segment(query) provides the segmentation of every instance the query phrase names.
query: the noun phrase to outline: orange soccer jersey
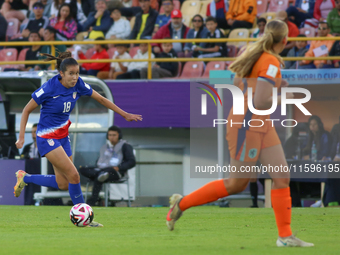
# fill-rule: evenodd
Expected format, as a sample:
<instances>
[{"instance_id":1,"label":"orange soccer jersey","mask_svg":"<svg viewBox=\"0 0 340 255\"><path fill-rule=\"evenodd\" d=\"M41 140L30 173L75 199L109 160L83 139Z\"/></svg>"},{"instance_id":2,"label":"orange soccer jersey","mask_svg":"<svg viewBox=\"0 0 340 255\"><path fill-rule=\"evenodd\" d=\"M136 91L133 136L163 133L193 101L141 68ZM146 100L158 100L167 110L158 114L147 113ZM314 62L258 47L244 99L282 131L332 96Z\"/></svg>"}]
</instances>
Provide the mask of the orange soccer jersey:
<instances>
[{"instance_id":1,"label":"orange soccer jersey","mask_svg":"<svg viewBox=\"0 0 340 255\"><path fill-rule=\"evenodd\" d=\"M263 115L256 115L250 112L248 108L248 94L247 88L252 87L252 95L249 95L253 99L255 94L256 86L258 80L267 81L275 87L280 87L281 81L280 63L276 57L268 53L264 52L255 64L250 75L240 83L239 87L244 93L244 97L245 113L242 115L233 115L233 109L231 109L228 117L227 138L231 157L239 161L252 162L257 162L261 149L279 144L281 143L271 121L266 121L266 119L271 119L269 115L261 116ZM252 127L248 124L250 120L254 120L252 125L257 127ZM261 127L261 120L261 119L263 124ZM238 122L236 124L230 124Z\"/></svg>"}]
</instances>

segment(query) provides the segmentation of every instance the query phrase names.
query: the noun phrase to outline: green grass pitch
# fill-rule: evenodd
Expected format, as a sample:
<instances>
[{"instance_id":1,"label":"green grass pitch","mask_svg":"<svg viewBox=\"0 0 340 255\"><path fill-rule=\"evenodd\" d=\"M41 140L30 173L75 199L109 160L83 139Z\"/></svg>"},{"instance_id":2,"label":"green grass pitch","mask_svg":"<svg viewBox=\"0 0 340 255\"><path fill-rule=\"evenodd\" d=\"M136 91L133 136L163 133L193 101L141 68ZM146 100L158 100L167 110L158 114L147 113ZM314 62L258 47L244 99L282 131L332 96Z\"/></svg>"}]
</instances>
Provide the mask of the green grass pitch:
<instances>
[{"instance_id":1,"label":"green grass pitch","mask_svg":"<svg viewBox=\"0 0 340 255\"><path fill-rule=\"evenodd\" d=\"M168 231L165 224L165 218L168 208L102 208L94 207L95 221L105 224L103 228L81 228L73 226L69 218L70 207L44 206L37 207L31 206L0 206L0 254L4 255L29 254L59 255L68 254L144 254L148 255L153 254L233 254L287 254L291 255L298 254L340 254L340 208L293 208L292 215L292 230L298 232L297 236L306 241L315 243L315 247L309 248L279 248L275 245L277 234L273 210L264 208L221 208L214 206L207 206L192 208L185 212L183 216L176 224L176 229L172 232Z\"/></svg>"}]
</instances>

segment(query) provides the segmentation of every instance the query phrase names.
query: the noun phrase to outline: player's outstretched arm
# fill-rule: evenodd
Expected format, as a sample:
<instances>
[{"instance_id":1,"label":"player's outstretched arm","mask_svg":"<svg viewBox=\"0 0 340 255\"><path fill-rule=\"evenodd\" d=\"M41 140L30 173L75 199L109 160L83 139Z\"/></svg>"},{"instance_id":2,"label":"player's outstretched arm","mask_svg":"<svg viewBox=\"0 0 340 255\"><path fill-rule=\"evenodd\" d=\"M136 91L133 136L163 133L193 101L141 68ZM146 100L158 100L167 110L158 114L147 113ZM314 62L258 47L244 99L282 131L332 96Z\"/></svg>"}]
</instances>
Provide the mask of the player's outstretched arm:
<instances>
[{"instance_id":1,"label":"player's outstretched arm","mask_svg":"<svg viewBox=\"0 0 340 255\"><path fill-rule=\"evenodd\" d=\"M20 128L19 137L17 141L16 142L16 146L19 150L20 149L23 147L24 143L24 139L25 131L29 115L32 111L38 107L38 104L32 99L31 99L24 108L22 112L21 122L20 123Z\"/></svg>"},{"instance_id":2,"label":"player's outstretched arm","mask_svg":"<svg viewBox=\"0 0 340 255\"><path fill-rule=\"evenodd\" d=\"M141 115L133 114L128 113L123 110L116 105L114 103L102 96L94 90L93 91L91 97L109 109L117 113L127 120L128 121L142 121L142 117Z\"/></svg>"}]
</instances>

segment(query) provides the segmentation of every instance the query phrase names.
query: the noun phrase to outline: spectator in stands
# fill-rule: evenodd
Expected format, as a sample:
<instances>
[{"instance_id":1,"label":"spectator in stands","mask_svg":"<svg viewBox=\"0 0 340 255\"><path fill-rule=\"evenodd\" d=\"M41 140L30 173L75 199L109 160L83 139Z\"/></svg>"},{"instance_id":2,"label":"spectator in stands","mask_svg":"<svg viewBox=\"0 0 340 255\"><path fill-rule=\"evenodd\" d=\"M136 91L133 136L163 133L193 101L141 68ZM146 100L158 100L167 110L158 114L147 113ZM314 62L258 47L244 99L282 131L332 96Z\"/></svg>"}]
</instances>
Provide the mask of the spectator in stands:
<instances>
[{"instance_id":1,"label":"spectator in stands","mask_svg":"<svg viewBox=\"0 0 340 255\"><path fill-rule=\"evenodd\" d=\"M335 36L339 36L340 34L340 0L335 0L335 8L328 14L327 19L327 24L329 25L330 29L330 33Z\"/></svg>"},{"instance_id":2,"label":"spectator in stands","mask_svg":"<svg viewBox=\"0 0 340 255\"><path fill-rule=\"evenodd\" d=\"M134 26L129 37L129 39L136 39L138 40L142 38L150 39L154 30L154 26L158 15L158 12L151 8L150 7L150 1L148 0L139 0L140 6L142 11L138 13L137 12Z\"/></svg>"},{"instance_id":3,"label":"spectator in stands","mask_svg":"<svg viewBox=\"0 0 340 255\"><path fill-rule=\"evenodd\" d=\"M335 124L332 129L331 132L332 140L333 138L331 153L331 157L333 160L334 161L340 161L340 115L339 118L339 123Z\"/></svg>"},{"instance_id":4,"label":"spectator in stands","mask_svg":"<svg viewBox=\"0 0 340 255\"><path fill-rule=\"evenodd\" d=\"M182 23L182 15L181 11L177 10L173 10L171 14L171 22L165 26L159 29L157 33L153 36L153 39L163 39L167 37L174 39L185 39L189 30L189 28ZM173 50L177 53L183 52L184 47L184 43L173 43ZM161 49L160 44L152 44L153 48L153 52L157 54L161 52Z\"/></svg>"},{"instance_id":5,"label":"spectator in stands","mask_svg":"<svg viewBox=\"0 0 340 255\"><path fill-rule=\"evenodd\" d=\"M231 30L239 28L248 28L248 29L252 28L255 19L257 14L257 4L256 0L230 0L229 5L229 9L226 15L226 17L228 25L228 29L230 28Z\"/></svg>"},{"instance_id":6,"label":"spectator in stands","mask_svg":"<svg viewBox=\"0 0 340 255\"><path fill-rule=\"evenodd\" d=\"M80 173L85 176L93 180L94 184L92 192L92 197L87 200L87 203L92 206L94 206L98 200L101 189L103 183L116 181L124 177L128 170L132 168L136 165L136 160L134 155L132 146L122 139L122 134L121 129L116 126L112 126L108 129L107 136L107 142L102 146L100 150L100 154L99 158L97 162L97 168L89 168L83 167L79 169Z\"/></svg>"},{"instance_id":7,"label":"spectator in stands","mask_svg":"<svg viewBox=\"0 0 340 255\"><path fill-rule=\"evenodd\" d=\"M72 17L76 20L77 20L77 7L76 0L53 0L51 4L45 7L49 9L49 19L57 18L60 10L60 8L63 4L67 3L70 5L71 13Z\"/></svg>"},{"instance_id":8,"label":"spectator in stands","mask_svg":"<svg viewBox=\"0 0 340 255\"><path fill-rule=\"evenodd\" d=\"M302 155L302 151L306 145L307 143L307 133L309 129L308 123L300 122L293 128L291 136L285 141L283 148L285 153L285 157L288 159L301 159Z\"/></svg>"},{"instance_id":9,"label":"spectator in stands","mask_svg":"<svg viewBox=\"0 0 340 255\"><path fill-rule=\"evenodd\" d=\"M89 32L88 38L93 40L99 37L104 37L105 39L105 35L110 28L113 22L110 16L110 12L107 8L106 1L104 0L95 0L95 5L96 11L91 12L88 16L87 20L83 25L83 30Z\"/></svg>"},{"instance_id":10,"label":"spectator in stands","mask_svg":"<svg viewBox=\"0 0 340 255\"><path fill-rule=\"evenodd\" d=\"M304 20L306 21L304 27L312 27L317 28L320 21L321 22L325 22L329 13L329 11L330 13L334 7L335 9L335 1L333 0L316 0L315 3L314 7L313 18Z\"/></svg>"},{"instance_id":11,"label":"spectator in stands","mask_svg":"<svg viewBox=\"0 0 340 255\"><path fill-rule=\"evenodd\" d=\"M48 26L44 31L43 37L44 41L59 41L56 37L57 31L52 27ZM40 53L43 53L52 54L50 45L43 45L41 48ZM50 65L51 64L40 64L35 66L35 70L45 70L49 69ZM67 49L65 45L55 45L55 53L60 52L65 52ZM39 60L41 60L45 59L45 57L41 55L39 56Z\"/></svg>"},{"instance_id":12,"label":"spectator in stands","mask_svg":"<svg viewBox=\"0 0 340 255\"><path fill-rule=\"evenodd\" d=\"M129 21L121 17L121 13L119 9L118 8L114 8L111 12L111 18L112 18L114 22L113 24L107 33L105 38L108 39L127 39L129 36L131 32L131 29Z\"/></svg>"},{"instance_id":13,"label":"spectator in stands","mask_svg":"<svg viewBox=\"0 0 340 255\"><path fill-rule=\"evenodd\" d=\"M28 144L24 147L22 152L21 154L21 158L30 159L36 158L40 158L40 155L38 151L36 139L36 133L38 124L36 123L34 124L33 124L31 132L33 142L29 144Z\"/></svg>"},{"instance_id":14,"label":"spectator in stands","mask_svg":"<svg viewBox=\"0 0 340 255\"><path fill-rule=\"evenodd\" d=\"M288 52L287 57L300 57L305 56L305 54L308 50L307 45L307 41L296 41L296 43L294 47ZM285 69L297 69L297 67L298 61L285 61ZM306 37L306 35L302 34L301 34L296 37Z\"/></svg>"},{"instance_id":15,"label":"spectator in stands","mask_svg":"<svg viewBox=\"0 0 340 255\"><path fill-rule=\"evenodd\" d=\"M265 26L267 22L265 18L259 18L257 21L257 26L258 26L257 28L252 35L253 38L257 38L261 37L264 33Z\"/></svg>"},{"instance_id":16,"label":"spectator in stands","mask_svg":"<svg viewBox=\"0 0 340 255\"><path fill-rule=\"evenodd\" d=\"M60 7L57 17L51 19L50 22L50 26L54 27L57 31L57 38L62 41L74 40L76 36L77 32L77 24L75 20L72 16L70 6L67 4L62 4Z\"/></svg>"},{"instance_id":17,"label":"spectator in stands","mask_svg":"<svg viewBox=\"0 0 340 255\"><path fill-rule=\"evenodd\" d=\"M148 63L147 61L145 62L130 62L127 68L127 72L122 74L118 75L116 79L140 79L140 71L142 68L146 68L148 67ZM135 59L148 59L148 44L146 43L141 43L139 46L139 51L138 49L137 54L132 58ZM151 54L151 58L154 58L154 54L152 52Z\"/></svg>"},{"instance_id":18,"label":"spectator in stands","mask_svg":"<svg viewBox=\"0 0 340 255\"><path fill-rule=\"evenodd\" d=\"M7 22L3 15L0 12L0 41L3 42L1 41L6 41L6 36L8 23ZM0 49L4 48L1 45Z\"/></svg>"},{"instance_id":19,"label":"spectator in stands","mask_svg":"<svg viewBox=\"0 0 340 255\"><path fill-rule=\"evenodd\" d=\"M329 53L329 56L340 56L340 41L335 41ZM336 68L339 68L339 62L340 60L328 60L327 63L327 65L332 65Z\"/></svg>"},{"instance_id":20,"label":"spectator in stands","mask_svg":"<svg viewBox=\"0 0 340 255\"><path fill-rule=\"evenodd\" d=\"M101 79L116 79L117 76L126 72L127 72L128 68L129 62L111 62L110 68L109 71L102 71L97 74L97 77ZM126 44L116 44L116 51L112 59L131 59L131 56L127 53L128 45Z\"/></svg>"},{"instance_id":21,"label":"spectator in stands","mask_svg":"<svg viewBox=\"0 0 340 255\"><path fill-rule=\"evenodd\" d=\"M19 20L21 23L24 19L25 20L28 9L28 1L26 0L5 0L2 5L0 11L2 14L6 19L15 18Z\"/></svg>"},{"instance_id":22,"label":"spectator in stands","mask_svg":"<svg viewBox=\"0 0 340 255\"><path fill-rule=\"evenodd\" d=\"M315 0L311 0L307 1L303 0L296 0L295 5L296 6L289 6L286 11L289 19L292 22L298 27L302 27L306 19L310 19L313 18L313 14L314 10Z\"/></svg>"},{"instance_id":23,"label":"spectator in stands","mask_svg":"<svg viewBox=\"0 0 340 255\"><path fill-rule=\"evenodd\" d=\"M49 18L50 18L50 8L52 4L52 2L51 0L47 1L48 0L36 1L32 1L30 0L29 2L30 4L28 18L30 19L34 19L35 17L35 15L33 11L34 10L33 5L37 2L38 2L42 3L44 7L43 16Z\"/></svg>"},{"instance_id":24,"label":"spectator in stands","mask_svg":"<svg viewBox=\"0 0 340 255\"><path fill-rule=\"evenodd\" d=\"M327 56L331 49L335 40L330 39L329 41L312 41L309 49L306 53L305 55L306 57L310 57L317 56L315 57L323 56ZM333 66L326 65L327 61L325 60L314 60L313 64L312 61L308 60L303 60L299 62L299 66L298 69L324 68L330 68ZM330 37L334 37L328 32L330 31L327 23L325 22L320 22L318 28L318 37Z\"/></svg>"},{"instance_id":25,"label":"spectator in stands","mask_svg":"<svg viewBox=\"0 0 340 255\"><path fill-rule=\"evenodd\" d=\"M194 57L202 58L219 57L227 56L227 50L226 43L224 42L217 43L215 42L203 42L205 43L200 43L200 45L194 48ZM209 32L206 38L216 39L223 38L225 37L221 30L217 28L217 22L215 18L213 17L208 17L206 20L206 26Z\"/></svg>"},{"instance_id":26,"label":"spectator in stands","mask_svg":"<svg viewBox=\"0 0 340 255\"><path fill-rule=\"evenodd\" d=\"M187 35L186 37L187 39L198 38L207 38L209 32L205 25L204 26L204 21L202 16L198 14L196 14L192 19L192 23L194 28L189 30ZM198 44L189 42L190 43L185 43L184 49L185 55L185 57L192 57L194 50L197 46L199 43Z\"/></svg>"},{"instance_id":27,"label":"spectator in stands","mask_svg":"<svg viewBox=\"0 0 340 255\"><path fill-rule=\"evenodd\" d=\"M159 29L161 27L165 25L170 21L171 17L171 13L173 10L174 9L173 2L172 0L163 0L162 3L162 5L164 12L163 14L158 14L158 17L157 17L153 33L155 34Z\"/></svg>"},{"instance_id":28,"label":"spectator in stands","mask_svg":"<svg viewBox=\"0 0 340 255\"><path fill-rule=\"evenodd\" d=\"M288 17L286 11L279 11L276 15L276 19L283 21L287 24L288 28L288 37L297 37L299 34L299 30L297 26L293 23L288 20ZM279 54L282 56L286 56L289 50L293 48L295 46L295 42L293 41L291 41L287 43L284 50Z\"/></svg>"},{"instance_id":29,"label":"spectator in stands","mask_svg":"<svg viewBox=\"0 0 340 255\"><path fill-rule=\"evenodd\" d=\"M229 28L228 22L227 22L226 18L226 14L228 10L228 4L226 0L214 0L207 6L206 15L207 17L211 16L217 19L218 27L222 29L226 29Z\"/></svg>"},{"instance_id":30,"label":"spectator in stands","mask_svg":"<svg viewBox=\"0 0 340 255\"><path fill-rule=\"evenodd\" d=\"M28 36L29 36L31 31L38 31L41 38L41 36L43 36L44 29L48 26L49 22L49 20L47 17L43 17L44 6L41 2L36 2L33 6L33 11L35 15L35 19L29 19L28 23L23 27L23 29L22 33L18 33L18 35L13 37L12 39L21 38L19 39L27 40Z\"/></svg>"},{"instance_id":31,"label":"spectator in stands","mask_svg":"<svg viewBox=\"0 0 340 255\"><path fill-rule=\"evenodd\" d=\"M160 78L173 77L177 74L178 70L178 63L176 62L156 62L152 68L152 78L156 78L156 79ZM161 45L162 49L161 53L156 54L156 58L176 58L177 56L172 43L162 43ZM146 79L147 77L147 68L142 68L140 73L141 77L141 79ZM168 37L163 39L172 39Z\"/></svg>"},{"instance_id":32,"label":"spectator in stands","mask_svg":"<svg viewBox=\"0 0 340 255\"><path fill-rule=\"evenodd\" d=\"M40 55L41 50L41 46L39 45L32 45L26 53L25 60L38 60ZM38 31L31 31L29 35L28 41L31 42L37 42L42 40ZM31 64L27 64L24 66L20 66L19 69L21 71L34 71L35 65ZM4 71L17 71L18 69L9 68L5 68Z\"/></svg>"},{"instance_id":33,"label":"spectator in stands","mask_svg":"<svg viewBox=\"0 0 340 255\"><path fill-rule=\"evenodd\" d=\"M110 63L83 63L81 66L80 70L80 74L84 74L96 76L99 72L103 71L104 72L108 72L110 69ZM100 45L102 44L95 44L94 47L96 51L95 52L90 59L109 59L109 56L106 50L107 49L107 45L106 44ZM78 55L80 59L87 59L83 52L79 50ZM99 37L95 40L104 40L104 38L103 37Z\"/></svg>"},{"instance_id":34,"label":"spectator in stands","mask_svg":"<svg viewBox=\"0 0 340 255\"><path fill-rule=\"evenodd\" d=\"M308 141L306 146L303 150L303 159L308 160L310 159L311 155L311 150L313 143L316 145L317 151L317 159L320 160L325 160L331 156L331 152L332 140L330 133L325 130L324 129L323 124L319 116L314 115L309 118L308 122L309 128L308 137Z\"/></svg>"},{"instance_id":35,"label":"spectator in stands","mask_svg":"<svg viewBox=\"0 0 340 255\"><path fill-rule=\"evenodd\" d=\"M127 6L125 6L122 8L121 9L122 16L129 17L137 16L138 13L142 13L143 11L141 7L141 2L139 1L140 6L137 6L131 7L132 6L132 0L131 1L131 3L128 3L130 1L128 0L123 0L123 5L127 5L127 2L130 6L131 5L130 7L126 8L125 7ZM149 6L154 10L158 10L159 4L158 5L158 0L150 0L150 2Z\"/></svg>"}]
</instances>

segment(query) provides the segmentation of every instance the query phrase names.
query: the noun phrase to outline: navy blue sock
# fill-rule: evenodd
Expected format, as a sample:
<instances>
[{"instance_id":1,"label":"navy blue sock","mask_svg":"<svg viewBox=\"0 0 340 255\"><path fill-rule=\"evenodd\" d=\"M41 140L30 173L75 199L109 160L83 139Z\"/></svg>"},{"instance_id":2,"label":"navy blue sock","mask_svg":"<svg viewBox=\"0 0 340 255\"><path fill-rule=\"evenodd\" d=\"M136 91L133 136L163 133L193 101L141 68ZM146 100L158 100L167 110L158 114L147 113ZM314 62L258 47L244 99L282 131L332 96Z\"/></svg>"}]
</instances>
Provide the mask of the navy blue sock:
<instances>
[{"instance_id":1,"label":"navy blue sock","mask_svg":"<svg viewBox=\"0 0 340 255\"><path fill-rule=\"evenodd\" d=\"M86 203L84 202L83 193L82 195L81 187L80 183L76 184L73 184L69 183L69 193L71 198L74 205L80 203Z\"/></svg>"},{"instance_id":2,"label":"navy blue sock","mask_svg":"<svg viewBox=\"0 0 340 255\"><path fill-rule=\"evenodd\" d=\"M50 187L57 189L59 189L58 184L57 184L55 175L34 175L26 174L24 177L24 182L27 183L33 183L41 186Z\"/></svg>"}]
</instances>

